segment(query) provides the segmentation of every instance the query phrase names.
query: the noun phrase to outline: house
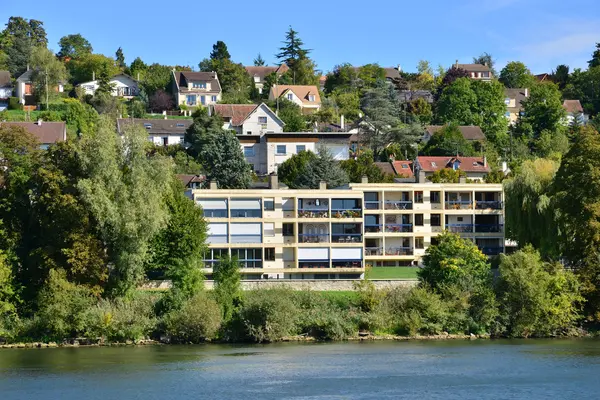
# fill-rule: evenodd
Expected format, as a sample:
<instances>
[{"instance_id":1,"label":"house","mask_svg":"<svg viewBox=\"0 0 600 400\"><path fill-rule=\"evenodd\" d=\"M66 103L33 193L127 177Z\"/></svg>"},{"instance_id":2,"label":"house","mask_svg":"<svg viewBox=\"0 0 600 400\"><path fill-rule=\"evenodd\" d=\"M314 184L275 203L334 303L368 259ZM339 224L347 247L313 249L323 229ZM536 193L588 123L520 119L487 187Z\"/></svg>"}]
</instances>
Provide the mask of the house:
<instances>
[{"instance_id":1,"label":"house","mask_svg":"<svg viewBox=\"0 0 600 400\"><path fill-rule=\"evenodd\" d=\"M32 79L33 70L28 69L27 71L17 78L16 83L16 96L21 104L27 106L35 106L36 102ZM64 83L59 83L54 89L56 92L63 93L64 91Z\"/></svg>"},{"instance_id":2,"label":"house","mask_svg":"<svg viewBox=\"0 0 600 400\"><path fill-rule=\"evenodd\" d=\"M415 161L414 173L417 177L417 181L421 183L425 183L427 177L433 175L434 172L447 168L462 171L466 174L466 178L478 181L482 181L486 174L490 172L490 168L488 164L485 156L481 157L444 156L418 156Z\"/></svg>"},{"instance_id":3,"label":"house","mask_svg":"<svg viewBox=\"0 0 600 400\"><path fill-rule=\"evenodd\" d=\"M262 94L265 83L265 78L272 73L276 73L278 77L282 75L290 69L286 64L282 64L279 66L246 66L245 68L248 73L251 77L258 92Z\"/></svg>"},{"instance_id":4,"label":"house","mask_svg":"<svg viewBox=\"0 0 600 400\"><path fill-rule=\"evenodd\" d=\"M321 106L321 100L318 88L313 85L274 85L271 89L269 100L274 100L278 98L284 98L298 105L302 110L303 114L311 114L319 110Z\"/></svg>"},{"instance_id":5,"label":"house","mask_svg":"<svg viewBox=\"0 0 600 400\"><path fill-rule=\"evenodd\" d=\"M137 125L144 128L148 133L148 140L158 146L175 145L184 145L184 138L186 130L191 126L193 121L190 119L135 119L129 118L127 119L117 119L117 129L119 134L122 135L125 128L130 125Z\"/></svg>"},{"instance_id":6,"label":"house","mask_svg":"<svg viewBox=\"0 0 600 400\"><path fill-rule=\"evenodd\" d=\"M476 80L487 81L491 81L493 75L491 69L488 65L478 64L459 64L457 60L453 67L458 69L462 69L466 70L470 78Z\"/></svg>"},{"instance_id":7,"label":"house","mask_svg":"<svg viewBox=\"0 0 600 400\"><path fill-rule=\"evenodd\" d=\"M543 73L535 75L535 77L539 82L550 81L551 81L551 75L547 73Z\"/></svg>"},{"instance_id":8,"label":"house","mask_svg":"<svg viewBox=\"0 0 600 400\"><path fill-rule=\"evenodd\" d=\"M579 124L583 125L587 123L588 116L584 114L583 108L579 100L564 100L563 107L567 113L566 118L564 123L567 125L571 125L577 117L577 119Z\"/></svg>"},{"instance_id":9,"label":"house","mask_svg":"<svg viewBox=\"0 0 600 400\"><path fill-rule=\"evenodd\" d=\"M12 94L13 88L11 80L10 71L0 71L0 112L8 108L8 101Z\"/></svg>"},{"instance_id":10,"label":"house","mask_svg":"<svg viewBox=\"0 0 600 400\"><path fill-rule=\"evenodd\" d=\"M401 68L399 64L397 67L387 67L383 68L385 72L385 77L386 81L391 82L395 80L400 79L400 74Z\"/></svg>"},{"instance_id":11,"label":"house","mask_svg":"<svg viewBox=\"0 0 600 400\"><path fill-rule=\"evenodd\" d=\"M186 190L191 189L199 189L207 178L203 175L183 174L177 174L176 177L183 185Z\"/></svg>"},{"instance_id":12,"label":"house","mask_svg":"<svg viewBox=\"0 0 600 400\"><path fill-rule=\"evenodd\" d=\"M217 114L221 116L224 122L223 128L227 130L235 130L237 135L260 135L267 132L273 132L278 133L283 132L284 122L265 104L263 103L258 105L254 104L218 104L210 106L209 111L211 114Z\"/></svg>"},{"instance_id":13,"label":"house","mask_svg":"<svg viewBox=\"0 0 600 400\"><path fill-rule=\"evenodd\" d=\"M383 173L387 175L391 175L395 177L408 178L413 178L414 176L412 169L412 161L402 160L397 161L392 158L387 162L375 162L375 164Z\"/></svg>"},{"instance_id":14,"label":"house","mask_svg":"<svg viewBox=\"0 0 600 400\"><path fill-rule=\"evenodd\" d=\"M457 126L461 133L464 139L470 142L482 142L486 140L486 138L480 127L470 125L472 126ZM430 125L425 127L425 132L422 141L426 142L436 133L446 127L445 126L439 125Z\"/></svg>"},{"instance_id":15,"label":"house","mask_svg":"<svg viewBox=\"0 0 600 400\"><path fill-rule=\"evenodd\" d=\"M133 98L139 94L139 85L137 80L126 74L121 73L112 77L110 80L110 84L112 88L111 94L116 97ZM99 86L98 80L94 80L77 85L85 90L85 95L94 95Z\"/></svg>"},{"instance_id":16,"label":"house","mask_svg":"<svg viewBox=\"0 0 600 400\"><path fill-rule=\"evenodd\" d=\"M40 148L44 150L48 149L49 146L55 143L67 140L66 122L48 122L39 120L36 122L0 122L0 127L9 126L16 126L24 128L38 139L40 143Z\"/></svg>"},{"instance_id":17,"label":"house","mask_svg":"<svg viewBox=\"0 0 600 400\"><path fill-rule=\"evenodd\" d=\"M220 83L216 72L201 72L173 71L173 81L172 85L173 95L178 105L184 105L188 107L200 107L215 104L221 100L222 92Z\"/></svg>"},{"instance_id":18,"label":"house","mask_svg":"<svg viewBox=\"0 0 600 400\"><path fill-rule=\"evenodd\" d=\"M505 115L511 125L517 122L520 115L522 115L523 109L522 101L529 97L529 89L527 88L522 89L512 88L507 88L504 90L505 96L505 104L507 109Z\"/></svg>"}]
</instances>

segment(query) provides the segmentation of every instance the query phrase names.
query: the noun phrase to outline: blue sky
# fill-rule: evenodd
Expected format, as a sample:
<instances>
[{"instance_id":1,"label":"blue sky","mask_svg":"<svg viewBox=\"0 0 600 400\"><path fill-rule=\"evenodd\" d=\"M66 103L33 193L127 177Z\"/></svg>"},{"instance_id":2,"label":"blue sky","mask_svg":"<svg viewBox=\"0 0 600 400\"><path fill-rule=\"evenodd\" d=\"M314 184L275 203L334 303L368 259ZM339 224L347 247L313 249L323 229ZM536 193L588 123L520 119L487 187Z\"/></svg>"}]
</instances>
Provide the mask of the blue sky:
<instances>
[{"instance_id":1,"label":"blue sky","mask_svg":"<svg viewBox=\"0 0 600 400\"><path fill-rule=\"evenodd\" d=\"M234 61L250 64L259 51L270 64L277 62L274 57L289 25L299 32L320 70L329 71L337 64L347 62L358 65L376 61L383 66L401 65L404 70L414 71L418 60L423 59L447 67L456 61L465 62L486 51L493 55L499 69L510 60L524 61L534 73L548 72L561 62L574 67L586 67L596 42L600 42L600 6L597 0L465 0L452 2L439 0L420 1L416 2L383 0L373 2L306 0L293 2L265 0L258 2L230 0L226 2L200 1L169 2L154 0L105 0L98 2L75 0L0 0L0 22L5 23L12 15L43 20L48 35L50 49L58 51L58 39L67 34L80 33L92 43L94 51L112 56L119 46L123 48L128 64L138 55L147 63L157 62L172 65L192 65L197 68L198 62L210 53L212 44L218 40L225 40Z\"/></svg>"}]
</instances>

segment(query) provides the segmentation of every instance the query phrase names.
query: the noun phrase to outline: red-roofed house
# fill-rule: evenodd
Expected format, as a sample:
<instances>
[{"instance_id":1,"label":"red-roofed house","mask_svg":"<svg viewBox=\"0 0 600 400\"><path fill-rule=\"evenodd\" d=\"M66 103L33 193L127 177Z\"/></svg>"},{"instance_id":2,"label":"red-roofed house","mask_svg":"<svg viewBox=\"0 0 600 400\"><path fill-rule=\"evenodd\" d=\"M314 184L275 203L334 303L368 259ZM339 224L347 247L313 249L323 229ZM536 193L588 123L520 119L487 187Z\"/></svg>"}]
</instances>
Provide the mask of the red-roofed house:
<instances>
[{"instance_id":1,"label":"red-roofed house","mask_svg":"<svg viewBox=\"0 0 600 400\"><path fill-rule=\"evenodd\" d=\"M254 104L217 104L210 107L211 113L220 115L224 119L224 124L223 128L227 130L234 130L239 135L260 135L267 132L278 133L283 132L284 122L265 104L263 103L258 105Z\"/></svg>"},{"instance_id":2,"label":"red-roofed house","mask_svg":"<svg viewBox=\"0 0 600 400\"><path fill-rule=\"evenodd\" d=\"M490 168L485 157L437 156L418 156L415 162L414 172L418 177L419 183L426 183L425 178L432 175L436 171L448 168L465 172L467 178L473 180L483 180L484 176L490 172Z\"/></svg>"}]
</instances>

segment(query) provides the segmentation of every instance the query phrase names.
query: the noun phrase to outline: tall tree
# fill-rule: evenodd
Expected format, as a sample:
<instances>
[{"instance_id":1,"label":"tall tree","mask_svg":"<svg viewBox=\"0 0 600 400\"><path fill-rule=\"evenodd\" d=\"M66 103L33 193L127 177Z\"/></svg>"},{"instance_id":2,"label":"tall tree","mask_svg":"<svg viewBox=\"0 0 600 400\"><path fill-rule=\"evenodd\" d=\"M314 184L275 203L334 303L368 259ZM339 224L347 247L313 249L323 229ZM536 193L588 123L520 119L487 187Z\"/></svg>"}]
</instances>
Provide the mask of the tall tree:
<instances>
[{"instance_id":1,"label":"tall tree","mask_svg":"<svg viewBox=\"0 0 600 400\"><path fill-rule=\"evenodd\" d=\"M486 52L485 52L480 55L481 56L475 57L473 59L473 63L475 64L479 64L488 66L491 70L493 75L496 77L497 73L494 67L495 66L495 62L493 59L492 55Z\"/></svg>"},{"instance_id":2,"label":"tall tree","mask_svg":"<svg viewBox=\"0 0 600 400\"><path fill-rule=\"evenodd\" d=\"M334 188L349 183L349 179L346 173L341 167L339 162L335 160L329 151L323 146L319 146L316 154L310 151L300 152L284 162L278 169L278 173L282 181L291 188L296 189L318 189L321 181L327 182L328 188Z\"/></svg>"},{"instance_id":3,"label":"tall tree","mask_svg":"<svg viewBox=\"0 0 600 400\"><path fill-rule=\"evenodd\" d=\"M60 50L57 55L62 59L69 58L75 59L83 56L92 53L93 49L89 41L80 34L69 34L71 35L63 36L59 41Z\"/></svg>"},{"instance_id":4,"label":"tall tree","mask_svg":"<svg viewBox=\"0 0 600 400\"><path fill-rule=\"evenodd\" d=\"M509 62L501 71L499 81L503 84L508 88L529 88L536 82L535 78L531 73L524 63L520 62Z\"/></svg>"},{"instance_id":5,"label":"tall tree","mask_svg":"<svg viewBox=\"0 0 600 400\"><path fill-rule=\"evenodd\" d=\"M125 57L123 51L121 47L119 47L116 52L115 54L115 58L117 66L121 69L123 70L126 68Z\"/></svg>"},{"instance_id":6,"label":"tall tree","mask_svg":"<svg viewBox=\"0 0 600 400\"><path fill-rule=\"evenodd\" d=\"M589 68L598 67L600 66L600 43L596 43L596 49L592 55L592 59L588 61L588 66Z\"/></svg>"},{"instance_id":7,"label":"tall tree","mask_svg":"<svg viewBox=\"0 0 600 400\"><path fill-rule=\"evenodd\" d=\"M26 70L31 54L32 49L37 46L46 47L47 43L46 33L42 22L37 20L28 20L21 17L13 17L9 18L6 28L0 33L0 51L6 54L8 59L7 64L9 70L12 76L18 77Z\"/></svg>"},{"instance_id":8,"label":"tall tree","mask_svg":"<svg viewBox=\"0 0 600 400\"><path fill-rule=\"evenodd\" d=\"M471 156L475 154L472 144L465 139L455 123L450 123L435 133L429 140L422 151L424 155L439 156L454 156L458 155L465 156Z\"/></svg>"},{"instance_id":9,"label":"tall tree","mask_svg":"<svg viewBox=\"0 0 600 400\"><path fill-rule=\"evenodd\" d=\"M290 26L285 39L279 53L275 57L287 64L290 69L293 84L305 85L316 84L316 79L314 71L314 63L307 55L312 51L303 47L304 43L298 36L298 32L293 30L291 26Z\"/></svg>"},{"instance_id":10,"label":"tall tree","mask_svg":"<svg viewBox=\"0 0 600 400\"><path fill-rule=\"evenodd\" d=\"M254 66L263 66L267 63L266 62L262 57L260 53L258 53L257 57L253 60Z\"/></svg>"},{"instance_id":11,"label":"tall tree","mask_svg":"<svg viewBox=\"0 0 600 400\"><path fill-rule=\"evenodd\" d=\"M227 45L222 41L218 41L213 45L213 49L210 55L210 59L213 60L227 60L231 59L230 53L228 52Z\"/></svg>"},{"instance_id":12,"label":"tall tree","mask_svg":"<svg viewBox=\"0 0 600 400\"><path fill-rule=\"evenodd\" d=\"M395 90L392 86L381 80L374 88L366 91L361 101L361 108L365 114L364 123L361 128L361 140L370 146L375 156L377 156L385 145L389 143L389 132L400 125L399 110L399 104Z\"/></svg>"},{"instance_id":13,"label":"tall tree","mask_svg":"<svg viewBox=\"0 0 600 400\"><path fill-rule=\"evenodd\" d=\"M67 66L74 84L90 81L96 76L102 72L105 71L107 76L111 77L119 73L119 68L116 64L115 60L109 57L107 57L101 54L86 54L80 58L72 60L67 64Z\"/></svg>"},{"instance_id":14,"label":"tall tree","mask_svg":"<svg viewBox=\"0 0 600 400\"><path fill-rule=\"evenodd\" d=\"M562 64L558 65L556 69L552 72L552 81L556 83L559 87L560 91L564 89L568 83L569 77L569 66Z\"/></svg>"},{"instance_id":15,"label":"tall tree","mask_svg":"<svg viewBox=\"0 0 600 400\"><path fill-rule=\"evenodd\" d=\"M562 106L562 101L561 94L556 84L549 82L541 82L532 86L530 92L530 96L522 101L524 115L521 119L523 123L528 123L531 127L535 138L539 137L542 131L547 130L551 132L559 132L564 130L563 121L565 117L566 113Z\"/></svg>"},{"instance_id":16,"label":"tall tree","mask_svg":"<svg viewBox=\"0 0 600 400\"><path fill-rule=\"evenodd\" d=\"M66 80L67 74L66 69L63 63L59 61L51 51L44 47L35 47L32 52L30 62L31 68L33 69L32 80L35 87L35 92L40 100L44 98L46 106L48 110L49 100L52 93L56 93L55 88Z\"/></svg>"},{"instance_id":17,"label":"tall tree","mask_svg":"<svg viewBox=\"0 0 600 400\"><path fill-rule=\"evenodd\" d=\"M252 85L252 80L243 65L233 62L230 57L226 44L219 40L214 46L209 58L202 60L199 64L200 71L208 72L213 71L217 73L223 92L224 101L236 103L247 103L249 99Z\"/></svg>"},{"instance_id":18,"label":"tall tree","mask_svg":"<svg viewBox=\"0 0 600 400\"><path fill-rule=\"evenodd\" d=\"M385 173L373 162L373 154L369 151L363 151L356 159L352 158L340 162L340 166L347 174L350 182L355 183L360 183L363 176L367 176L369 183L382 183L391 180L392 177L387 177Z\"/></svg>"}]
</instances>

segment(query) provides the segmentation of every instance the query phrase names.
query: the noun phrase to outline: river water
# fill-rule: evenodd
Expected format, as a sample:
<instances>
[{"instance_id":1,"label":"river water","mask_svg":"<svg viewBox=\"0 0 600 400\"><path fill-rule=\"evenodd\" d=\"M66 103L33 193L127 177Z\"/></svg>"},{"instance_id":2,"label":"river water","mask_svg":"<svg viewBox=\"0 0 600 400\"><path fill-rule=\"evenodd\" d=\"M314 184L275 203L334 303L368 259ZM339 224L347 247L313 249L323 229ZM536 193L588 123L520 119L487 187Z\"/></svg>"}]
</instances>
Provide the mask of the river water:
<instances>
[{"instance_id":1,"label":"river water","mask_svg":"<svg viewBox=\"0 0 600 400\"><path fill-rule=\"evenodd\" d=\"M519 399L591 399L600 397L600 340L580 340L560 340L405 342L336 343L314 344L280 344L248 346L214 345L39 349L0 349L0 400L25 399L101 400L118 399L245 399Z\"/></svg>"}]
</instances>

